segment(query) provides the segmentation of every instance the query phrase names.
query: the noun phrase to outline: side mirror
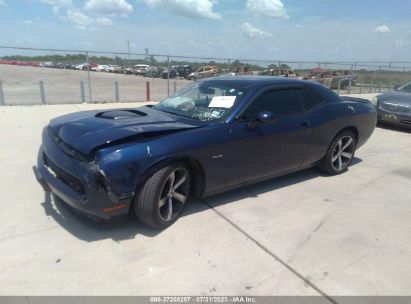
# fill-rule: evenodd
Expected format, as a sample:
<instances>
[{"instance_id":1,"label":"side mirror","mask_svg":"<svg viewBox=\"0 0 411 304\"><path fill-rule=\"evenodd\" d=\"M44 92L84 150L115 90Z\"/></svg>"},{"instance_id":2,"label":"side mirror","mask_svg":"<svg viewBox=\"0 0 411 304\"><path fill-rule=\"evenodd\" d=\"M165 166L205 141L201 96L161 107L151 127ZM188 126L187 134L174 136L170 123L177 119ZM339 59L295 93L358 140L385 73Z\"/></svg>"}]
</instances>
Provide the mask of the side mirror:
<instances>
[{"instance_id":1,"label":"side mirror","mask_svg":"<svg viewBox=\"0 0 411 304\"><path fill-rule=\"evenodd\" d=\"M274 123L276 121L276 117L274 113L267 111L263 111L259 113L258 113L257 117L257 121L263 123L268 123L266 124Z\"/></svg>"},{"instance_id":2,"label":"side mirror","mask_svg":"<svg viewBox=\"0 0 411 304\"><path fill-rule=\"evenodd\" d=\"M393 89L395 90L399 90L398 89L400 86L399 85L395 85Z\"/></svg>"}]
</instances>

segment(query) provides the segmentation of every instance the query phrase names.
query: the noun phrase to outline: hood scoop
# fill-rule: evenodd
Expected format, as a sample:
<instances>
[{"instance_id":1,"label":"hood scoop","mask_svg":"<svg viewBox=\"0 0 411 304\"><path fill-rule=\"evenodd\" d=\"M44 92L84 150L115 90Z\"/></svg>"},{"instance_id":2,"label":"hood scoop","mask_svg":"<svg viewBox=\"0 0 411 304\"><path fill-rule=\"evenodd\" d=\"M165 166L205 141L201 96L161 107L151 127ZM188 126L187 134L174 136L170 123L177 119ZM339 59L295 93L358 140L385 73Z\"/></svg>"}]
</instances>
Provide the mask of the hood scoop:
<instances>
[{"instance_id":1,"label":"hood scoop","mask_svg":"<svg viewBox=\"0 0 411 304\"><path fill-rule=\"evenodd\" d=\"M147 116L147 114L143 112L136 110L109 110L111 111L100 112L95 115L96 117L114 120L116 120L133 119L142 117Z\"/></svg>"}]
</instances>

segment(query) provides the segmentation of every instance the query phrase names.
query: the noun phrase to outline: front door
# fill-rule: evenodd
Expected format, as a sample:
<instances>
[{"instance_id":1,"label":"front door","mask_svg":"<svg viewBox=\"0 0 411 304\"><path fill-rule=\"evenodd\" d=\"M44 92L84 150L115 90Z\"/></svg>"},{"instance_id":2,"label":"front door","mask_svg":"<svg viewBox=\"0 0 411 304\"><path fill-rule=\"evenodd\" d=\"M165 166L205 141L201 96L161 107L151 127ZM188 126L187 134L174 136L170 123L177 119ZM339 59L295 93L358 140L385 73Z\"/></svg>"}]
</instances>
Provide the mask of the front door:
<instances>
[{"instance_id":1,"label":"front door","mask_svg":"<svg viewBox=\"0 0 411 304\"><path fill-rule=\"evenodd\" d=\"M249 180L279 173L298 168L303 161L311 140L312 133L312 129L306 115L297 89L292 89L282 90L274 89L266 92L259 96L243 113L240 117L239 121L233 123L232 128L230 145L233 149L230 159L230 168L228 176L228 184L235 184ZM277 118L273 123L266 123L256 122L257 114L263 111L268 111L274 113Z\"/></svg>"}]
</instances>

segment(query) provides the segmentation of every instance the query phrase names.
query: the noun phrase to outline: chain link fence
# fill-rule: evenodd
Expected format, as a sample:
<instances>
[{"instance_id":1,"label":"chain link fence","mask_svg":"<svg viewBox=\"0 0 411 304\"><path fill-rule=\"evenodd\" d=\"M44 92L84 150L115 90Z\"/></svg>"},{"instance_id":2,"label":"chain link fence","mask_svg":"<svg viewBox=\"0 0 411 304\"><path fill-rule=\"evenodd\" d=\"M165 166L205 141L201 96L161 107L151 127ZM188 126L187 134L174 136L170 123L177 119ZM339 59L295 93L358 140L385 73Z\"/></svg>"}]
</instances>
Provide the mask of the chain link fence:
<instances>
[{"instance_id":1,"label":"chain link fence","mask_svg":"<svg viewBox=\"0 0 411 304\"><path fill-rule=\"evenodd\" d=\"M0 105L49 104L86 103L160 101L192 81L220 75L262 75L298 78L321 83L340 94L382 92L393 89L395 86L411 80L411 62L317 62L224 58L190 57L172 55L144 54L93 51L24 48L0 46Z\"/></svg>"}]
</instances>

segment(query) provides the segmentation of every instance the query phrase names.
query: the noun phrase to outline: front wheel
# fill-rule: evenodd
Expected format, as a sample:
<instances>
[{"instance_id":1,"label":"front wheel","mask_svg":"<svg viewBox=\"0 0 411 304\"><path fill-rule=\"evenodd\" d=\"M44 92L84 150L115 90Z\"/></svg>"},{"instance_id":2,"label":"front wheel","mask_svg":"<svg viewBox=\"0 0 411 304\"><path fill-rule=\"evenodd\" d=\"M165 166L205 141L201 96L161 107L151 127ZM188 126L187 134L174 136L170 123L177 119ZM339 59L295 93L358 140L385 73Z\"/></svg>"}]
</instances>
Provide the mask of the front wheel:
<instances>
[{"instance_id":1,"label":"front wheel","mask_svg":"<svg viewBox=\"0 0 411 304\"><path fill-rule=\"evenodd\" d=\"M137 218L144 223L152 227L159 229L163 229L171 225L178 219L185 207L190 191L190 175L188 167L183 163L177 163L165 167L157 171L147 180L136 198L137 199L134 203L134 208Z\"/></svg>"},{"instance_id":2,"label":"front wheel","mask_svg":"<svg viewBox=\"0 0 411 304\"><path fill-rule=\"evenodd\" d=\"M353 132L349 131L344 131L337 136L332 143L329 148L326 155L323 159L320 165L321 170L331 175L335 175L340 174L347 170L348 167L351 163L355 152L357 139Z\"/></svg>"}]
</instances>

